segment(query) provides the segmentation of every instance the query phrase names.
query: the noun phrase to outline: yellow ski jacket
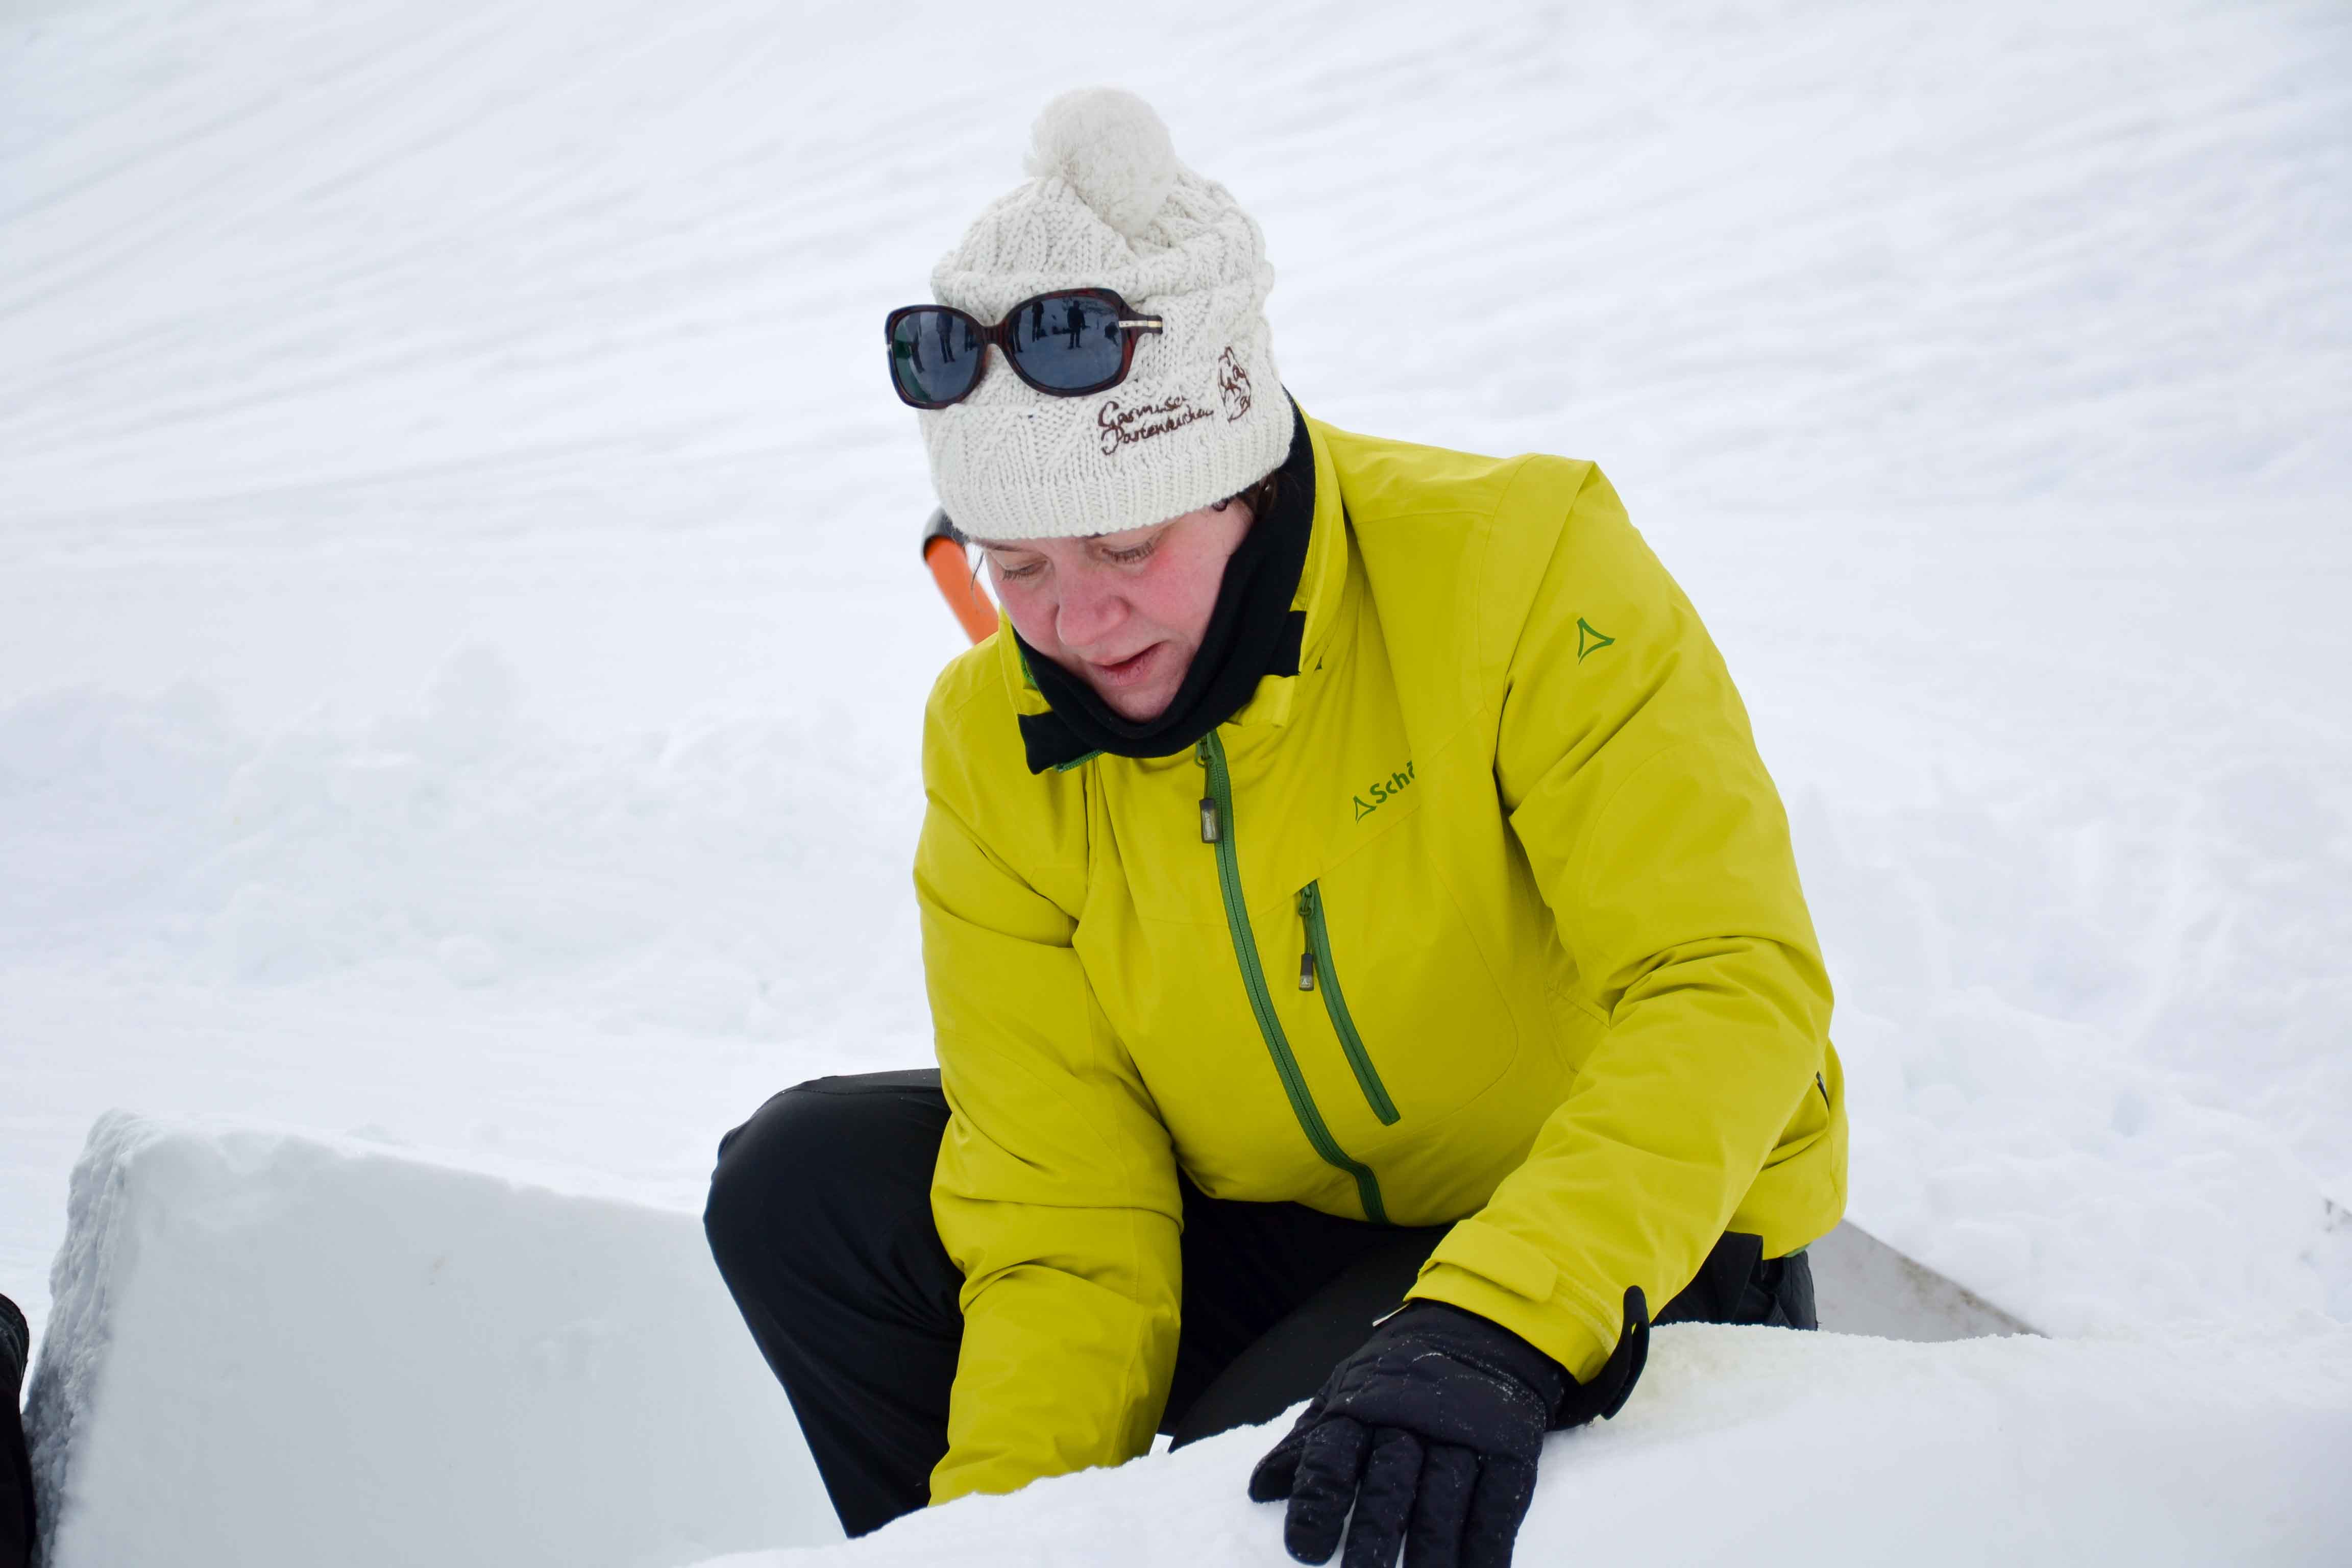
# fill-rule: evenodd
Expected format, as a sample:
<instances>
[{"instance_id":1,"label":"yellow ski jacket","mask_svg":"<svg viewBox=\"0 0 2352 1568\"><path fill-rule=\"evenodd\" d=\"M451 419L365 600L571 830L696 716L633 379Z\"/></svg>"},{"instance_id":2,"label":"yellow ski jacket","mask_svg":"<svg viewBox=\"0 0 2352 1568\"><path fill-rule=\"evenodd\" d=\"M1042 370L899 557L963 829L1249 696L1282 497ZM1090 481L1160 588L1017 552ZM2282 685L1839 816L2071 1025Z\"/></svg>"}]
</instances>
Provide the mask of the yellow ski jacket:
<instances>
[{"instance_id":1,"label":"yellow ski jacket","mask_svg":"<svg viewBox=\"0 0 2352 1568\"><path fill-rule=\"evenodd\" d=\"M1827 1036L1832 997L1793 864L1785 815L1724 664L1696 616L1592 465L1540 456L1501 460L1359 437L1309 421L1317 488L1307 561L1292 606L1307 616L1297 676L1265 678L1249 702L1190 753L1157 761L1103 756L1032 775L1015 716L1045 708L1003 628L944 671L926 711L927 813L916 865L929 1000L950 1118L934 1174L933 1215L964 1282L965 1330L934 1502L1146 1453L1163 1409L1180 1327L1180 1168L1206 1194L1414 1226L1456 1221L1411 1292L1486 1315L1589 1378L1615 1346L1626 1286L1664 1305L1727 1229L1760 1235L1771 1258L1828 1232L1843 1209L1846 1135L1840 1069Z\"/></svg>"}]
</instances>

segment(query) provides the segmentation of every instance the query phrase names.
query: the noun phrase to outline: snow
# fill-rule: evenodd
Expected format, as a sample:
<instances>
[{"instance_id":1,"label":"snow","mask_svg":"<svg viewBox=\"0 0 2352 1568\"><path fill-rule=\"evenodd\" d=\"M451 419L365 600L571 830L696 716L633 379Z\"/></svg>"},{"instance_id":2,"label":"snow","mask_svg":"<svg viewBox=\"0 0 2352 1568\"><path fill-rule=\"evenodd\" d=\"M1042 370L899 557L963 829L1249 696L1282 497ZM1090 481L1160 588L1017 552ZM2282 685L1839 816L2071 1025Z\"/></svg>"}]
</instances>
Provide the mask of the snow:
<instances>
[{"instance_id":1,"label":"snow","mask_svg":"<svg viewBox=\"0 0 2352 1568\"><path fill-rule=\"evenodd\" d=\"M667 1565L719 1546L839 1540L805 1445L735 1316L689 1215L565 1195L383 1152L270 1130L163 1123L112 1112L99 1121L74 1173L68 1235L53 1270L55 1303L26 1409L50 1563L402 1565L429 1539L439 1561L498 1568ZM2017 1328L1848 1226L1815 1249L1833 1328L1853 1324L1906 1338L1953 1339Z\"/></svg>"},{"instance_id":2,"label":"snow","mask_svg":"<svg viewBox=\"0 0 2352 1568\"><path fill-rule=\"evenodd\" d=\"M486 1568L662 1568L726 1550L840 1540L804 1443L711 1265L693 1215L553 1194L355 1147L263 1131L165 1124L117 1115L100 1121L73 1176L73 1220L28 1410L49 1563L178 1563L211 1568L403 1568L422 1559Z\"/></svg>"},{"instance_id":3,"label":"snow","mask_svg":"<svg viewBox=\"0 0 2352 1568\"><path fill-rule=\"evenodd\" d=\"M351 1143L257 1127L156 1121L115 1112L100 1118L74 1172L68 1232L53 1270L55 1302L26 1407L48 1562L59 1566L169 1561L195 1568L405 1565L427 1540L437 1561L492 1568L662 1568L721 1549L837 1542L841 1536L788 1405L740 1325L690 1214L548 1191ZM2020 1327L1848 1226L1812 1249L1829 1328L1948 1342ZM2252 1399L2264 1420L2293 1415Z\"/></svg>"},{"instance_id":4,"label":"snow","mask_svg":"<svg viewBox=\"0 0 2352 1568\"><path fill-rule=\"evenodd\" d=\"M2034 1333L2032 1326L1994 1306L1949 1278L1931 1270L1847 1219L1806 1249L1817 1292L1817 1319L1820 1329L1835 1333L1918 1342L1942 1342L1982 1337Z\"/></svg>"},{"instance_id":5,"label":"snow","mask_svg":"<svg viewBox=\"0 0 2352 1568\"><path fill-rule=\"evenodd\" d=\"M2325 1342L2352 1310L2352 16L2326 3L1857 5L1202 5L1117 60L1035 50L1064 8L423 0L51 0L0 16L0 1285L43 1326L77 1149L109 1106L307 1129L356 1150L681 1215L698 1205L717 1136L779 1087L823 1072L916 1064L929 1052L908 892L920 700L959 638L914 559L929 499L912 420L884 390L873 327L1016 171L1030 117L1053 91L1113 73L1159 105L1185 159L1232 186L1268 230L1277 355L1304 406L1345 426L1485 450L1551 449L1601 461L1727 651L1785 795L1836 983L1853 1115L1853 1215L1877 1236L2066 1346L1969 1348L2117 1401L2178 1342Z\"/></svg>"},{"instance_id":6,"label":"snow","mask_svg":"<svg viewBox=\"0 0 2352 1568\"><path fill-rule=\"evenodd\" d=\"M1657 1330L1641 1390L1614 1422L1551 1437L1515 1559L1522 1563L1649 1563L1816 1568L1822 1564L2315 1563L2339 1561L2352 1510L2342 1459L2352 1445L2352 1331L2284 1342L2242 1336L2208 1342L2073 1342L2011 1337L1943 1346L1715 1325ZM1286 1568L1278 1507L1246 1501L1240 1480L1287 1423L1228 1434L1153 1461L1041 1482L1011 1498L976 1498L907 1518L857 1542L803 1550L728 1555L702 1568L878 1568L953 1562L966 1568L1117 1563L1134 1568Z\"/></svg>"}]
</instances>

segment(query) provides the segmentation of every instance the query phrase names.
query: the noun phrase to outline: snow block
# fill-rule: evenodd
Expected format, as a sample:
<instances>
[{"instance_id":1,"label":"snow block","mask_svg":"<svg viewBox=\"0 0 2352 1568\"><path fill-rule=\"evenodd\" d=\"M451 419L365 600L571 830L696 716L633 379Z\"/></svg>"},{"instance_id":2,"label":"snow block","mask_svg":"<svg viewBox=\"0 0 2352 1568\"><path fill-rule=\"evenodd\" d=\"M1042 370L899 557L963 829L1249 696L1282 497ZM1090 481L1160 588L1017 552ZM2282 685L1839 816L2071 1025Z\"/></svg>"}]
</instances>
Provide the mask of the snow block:
<instances>
[{"instance_id":1,"label":"snow block","mask_svg":"<svg viewBox=\"0 0 2352 1568\"><path fill-rule=\"evenodd\" d=\"M2060 1341L2022 1336L1930 1344L1780 1330L1686 1325L1656 1330L1643 1384L1618 1419L1551 1437L1515 1560L1523 1564L1738 1563L1743 1568L1822 1568L1833 1564L1969 1565L2341 1563L2352 1534L2352 1489L2343 1480L2352 1445L2352 1331L2334 1326L2294 1340L2169 1342ZM1121 1568L1292 1568L1281 1542L1281 1507L1246 1501L1244 1480L1287 1420L1126 1465L1045 1481L1008 1497L976 1497L909 1517L859 1541L809 1550L732 1555L703 1568L1025 1568L1114 1563Z\"/></svg>"},{"instance_id":2,"label":"snow block","mask_svg":"<svg viewBox=\"0 0 2352 1568\"><path fill-rule=\"evenodd\" d=\"M51 1568L173 1563L182 1568L413 1568L413 1564L663 1568L714 1553L841 1538L788 1405L750 1340L709 1259L696 1215L557 1194L363 1148L269 1133L159 1125L116 1112L100 1120L72 1178L68 1236L53 1269L54 1314L43 1342L27 1413Z\"/></svg>"}]
</instances>

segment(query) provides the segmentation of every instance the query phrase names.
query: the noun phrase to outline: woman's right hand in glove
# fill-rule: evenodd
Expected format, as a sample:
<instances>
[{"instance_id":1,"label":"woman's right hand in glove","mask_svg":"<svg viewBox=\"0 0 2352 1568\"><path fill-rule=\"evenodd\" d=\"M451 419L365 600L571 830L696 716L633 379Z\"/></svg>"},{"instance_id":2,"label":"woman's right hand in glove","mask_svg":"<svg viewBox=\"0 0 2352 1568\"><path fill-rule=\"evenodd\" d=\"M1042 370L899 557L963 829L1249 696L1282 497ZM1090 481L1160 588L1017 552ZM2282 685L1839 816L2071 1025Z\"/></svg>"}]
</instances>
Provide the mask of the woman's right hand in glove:
<instances>
[{"instance_id":1,"label":"woman's right hand in glove","mask_svg":"<svg viewBox=\"0 0 2352 1568\"><path fill-rule=\"evenodd\" d=\"M1638 1377L1646 1353L1647 1313L1640 1289L1626 1292L1624 1330L1615 1353L1589 1384L1580 1384L1557 1363L1498 1323L1447 1304L1416 1300L1384 1321L1364 1345L1339 1365L1286 1436L1255 1468L1248 1489L1255 1501L1288 1500L1284 1542L1301 1563L1325 1563L1347 1534L1343 1568L1390 1568L1406 1547L1406 1568L1506 1568L1532 1494L1545 1433L1616 1413Z\"/></svg>"}]
</instances>

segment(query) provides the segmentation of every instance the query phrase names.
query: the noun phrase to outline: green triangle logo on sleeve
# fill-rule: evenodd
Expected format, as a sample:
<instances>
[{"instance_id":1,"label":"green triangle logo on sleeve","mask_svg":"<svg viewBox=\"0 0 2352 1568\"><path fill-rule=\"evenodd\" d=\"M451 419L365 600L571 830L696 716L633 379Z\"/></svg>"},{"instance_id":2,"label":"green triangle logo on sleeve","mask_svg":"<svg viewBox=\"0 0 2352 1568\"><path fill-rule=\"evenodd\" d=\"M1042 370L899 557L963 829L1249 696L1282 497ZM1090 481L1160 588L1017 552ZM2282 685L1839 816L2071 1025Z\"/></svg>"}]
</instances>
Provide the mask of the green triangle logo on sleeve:
<instances>
[{"instance_id":1,"label":"green triangle logo on sleeve","mask_svg":"<svg viewBox=\"0 0 2352 1568\"><path fill-rule=\"evenodd\" d=\"M1580 616L1577 623L1579 637L1579 664L1591 653L1612 645L1616 639L1601 633Z\"/></svg>"}]
</instances>

